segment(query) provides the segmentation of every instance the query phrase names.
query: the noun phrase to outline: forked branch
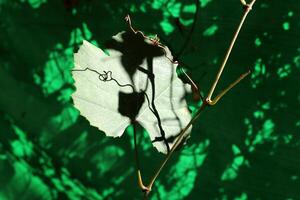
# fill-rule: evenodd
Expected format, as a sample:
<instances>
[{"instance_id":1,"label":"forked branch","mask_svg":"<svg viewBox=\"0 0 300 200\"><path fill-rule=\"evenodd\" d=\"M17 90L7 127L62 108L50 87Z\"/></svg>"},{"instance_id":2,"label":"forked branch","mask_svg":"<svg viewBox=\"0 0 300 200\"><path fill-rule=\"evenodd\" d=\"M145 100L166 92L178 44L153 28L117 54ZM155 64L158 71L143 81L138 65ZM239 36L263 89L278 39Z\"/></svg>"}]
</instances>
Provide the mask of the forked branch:
<instances>
[{"instance_id":1,"label":"forked branch","mask_svg":"<svg viewBox=\"0 0 300 200\"><path fill-rule=\"evenodd\" d=\"M252 8L256 0L252 0L248 5L244 0L241 0L242 3L245 9L245 10L240 22L236 31L234 34L233 38L227 51L215 79L207 96L206 101L209 105L215 105L216 102L235 85L243 79L244 78L243 74L237 81L230 85L234 85L231 87L227 87L230 89L226 89L222 92L213 100L211 99L214 92L222 74L224 69L232 50L240 31L243 25L248 14ZM248 75L250 73L245 73L245 75Z\"/></svg>"}]
</instances>

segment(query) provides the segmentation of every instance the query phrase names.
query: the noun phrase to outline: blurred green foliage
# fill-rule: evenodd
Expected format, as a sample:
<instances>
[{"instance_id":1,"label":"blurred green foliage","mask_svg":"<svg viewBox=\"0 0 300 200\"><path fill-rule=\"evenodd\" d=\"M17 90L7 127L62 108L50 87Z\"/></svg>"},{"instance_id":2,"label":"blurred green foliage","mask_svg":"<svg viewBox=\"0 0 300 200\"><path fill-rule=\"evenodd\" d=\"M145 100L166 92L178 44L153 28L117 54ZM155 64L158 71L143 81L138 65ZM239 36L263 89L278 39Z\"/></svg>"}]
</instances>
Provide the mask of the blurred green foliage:
<instances>
[{"instance_id":1,"label":"blurred green foliage","mask_svg":"<svg viewBox=\"0 0 300 200\"><path fill-rule=\"evenodd\" d=\"M133 1L59 0L0 0L0 180L0 200L14 200L87 199L91 200L114 199L141 199L142 195L137 186L134 162L132 127L129 127L121 138L107 138L83 118L73 106L70 97L74 89L70 70L73 66L73 52L84 38L101 47L103 42L115 34L127 28L123 18L130 12L134 26L148 34L157 34L163 43L167 45L175 55L179 52L192 26L196 9L196 3L200 3L200 8L190 42L178 60L187 67L205 95L206 94L224 54L242 12L239 0L219 1L215 0L185 1L173 0ZM300 42L300 4L292 0L282 1L258 0L245 24L221 81L219 89L227 85L248 69L252 69L252 74L225 97L217 106L206 110L194 126L191 137L184 148L176 154L164 170L155 185L151 200L169 199L174 200L190 199L241 200L251 199L293 200L300 199L300 142L299 138L300 124ZM145 130L140 130L138 135L143 170L147 180L151 176L163 157L153 149ZM195 110L198 103L190 102L190 110Z\"/></svg>"}]
</instances>

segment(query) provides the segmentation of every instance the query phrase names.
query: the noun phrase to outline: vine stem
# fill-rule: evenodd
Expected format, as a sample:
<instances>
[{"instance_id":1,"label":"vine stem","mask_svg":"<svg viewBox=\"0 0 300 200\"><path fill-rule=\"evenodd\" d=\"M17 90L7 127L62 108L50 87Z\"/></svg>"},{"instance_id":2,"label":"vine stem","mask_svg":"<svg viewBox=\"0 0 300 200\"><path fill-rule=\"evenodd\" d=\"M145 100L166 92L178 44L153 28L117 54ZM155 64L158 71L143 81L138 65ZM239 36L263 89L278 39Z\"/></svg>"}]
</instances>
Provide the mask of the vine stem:
<instances>
[{"instance_id":1,"label":"vine stem","mask_svg":"<svg viewBox=\"0 0 300 200\"><path fill-rule=\"evenodd\" d=\"M242 27L249 12L251 11L252 7L256 0L252 0L250 3L245 5L243 4L245 8L245 10L240 22L231 42L229 47L226 53L222 63L216 76L216 78L212 85L212 86L207 96L206 101L208 101L209 105L213 103L213 99L212 101L211 98L218 83L224 69L230 55L237 38Z\"/></svg>"},{"instance_id":2,"label":"vine stem","mask_svg":"<svg viewBox=\"0 0 300 200\"><path fill-rule=\"evenodd\" d=\"M215 80L212 85L206 98L201 105L193 117L183 130L180 132L173 146L168 154L161 164L157 171L156 171L149 184L146 188L145 192L145 196L148 196L155 181L166 164L173 154L175 150L181 143L184 138L186 132L191 126L199 117L201 112L208 106L211 106L216 104L221 98L224 95L231 89L236 85L250 73L251 72L247 72L243 74L235 81L231 84L224 90L218 95L217 95L215 99L211 100L213 94L219 81L224 69L232 50L241 29L249 12L250 12L256 0L252 0L249 4L245 3L245 1L241 1L243 5L245 8L244 12L237 29L234 34L232 40L226 53L222 63L216 76Z\"/></svg>"}]
</instances>

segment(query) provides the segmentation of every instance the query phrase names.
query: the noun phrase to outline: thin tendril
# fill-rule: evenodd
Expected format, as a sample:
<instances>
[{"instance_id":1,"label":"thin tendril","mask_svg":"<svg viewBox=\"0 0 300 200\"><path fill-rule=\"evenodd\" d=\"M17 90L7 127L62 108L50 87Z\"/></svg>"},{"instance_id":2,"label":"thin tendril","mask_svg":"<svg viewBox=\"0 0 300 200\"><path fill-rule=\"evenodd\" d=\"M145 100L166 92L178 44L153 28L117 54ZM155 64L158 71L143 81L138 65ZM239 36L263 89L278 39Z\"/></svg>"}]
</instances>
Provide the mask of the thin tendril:
<instances>
[{"instance_id":1,"label":"thin tendril","mask_svg":"<svg viewBox=\"0 0 300 200\"><path fill-rule=\"evenodd\" d=\"M166 47L166 46L160 43L160 40L158 36L156 34L154 38L152 38L147 36L142 32L133 28L131 21L131 19L129 15L126 15L125 17L125 21L128 23L129 27L134 34L138 34L138 33L142 35L143 38L148 40L152 42L152 44L161 48L164 52L164 56L171 62L175 64L178 62L176 61L174 61L174 59L167 56Z\"/></svg>"},{"instance_id":2,"label":"thin tendril","mask_svg":"<svg viewBox=\"0 0 300 200\"><path fill-rule=\"evenodd\" d=\"M96 70L92 69L88 67L84 69L74 69L70 71L77 71L81 72L86 71L88 70L93 72L99 75L98 77L99 79L100 80L104 82L112 81L116 82L117 85L121 87L131 87L133 91L135 90L133 86L130 84L120 84L117 80L112 77L112 72L110 71L103 71L104 73L102 74L100 73ZM141 91L141 93L145 96L147 101L148 107L153 114L155 114L155 111L151 108L151 104L148 96L145 91Z\"/></svg>"},{"instance_id":3,"label":"thin tendril","mask_svg":"<svg viewBox=\"0 0 300 200\"><path fill-rule=\"evenodd\" d=\"M88 68L82 69L74 69L71 71L86 71L88 70L98 74L99 76L98 75L99 80L105 82L112 81L116 82L117 85L121 87L131 87L134 92L134 87L130 84L120 84L116 79L112 78L112 72L110 71L103 71L104 73L102 74L97 71L93 69L91 69L87 67Z\"/></svg>"}]
</instances>

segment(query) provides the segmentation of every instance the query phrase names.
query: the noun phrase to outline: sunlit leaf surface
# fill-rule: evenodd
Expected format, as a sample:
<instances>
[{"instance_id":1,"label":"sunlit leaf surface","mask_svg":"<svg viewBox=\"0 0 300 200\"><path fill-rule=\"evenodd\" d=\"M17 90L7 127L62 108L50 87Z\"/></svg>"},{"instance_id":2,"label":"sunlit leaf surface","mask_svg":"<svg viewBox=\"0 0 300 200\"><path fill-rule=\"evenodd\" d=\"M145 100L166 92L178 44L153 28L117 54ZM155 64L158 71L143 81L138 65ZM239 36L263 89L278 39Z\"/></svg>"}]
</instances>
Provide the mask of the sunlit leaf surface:
<instances>
[{"instance_id":1,"label":"sunlit leaf surface","mask_svg":"<svg viewBox=\"0 0 300 200\"><path fill-rule=\"evenodd\" d=\"M75 67L72 70L72 75L75 81L76 90L72 95L74 105L87 120L94 126L105 132L106 136L120 137L128 126L135 121L147 130L154 147L160 152L167 154L172 147L178 134L188 123L191 119L191 115L188 110L186 101L183 99L187 91L185 85L178 77L176 73L177 64L175 64L171 61L172 57L171 53L167 47L160 47L154 44L148 39L144 39L141 34L130 31L118 33L108 44L107 54L99 48L86 41L84 41L77 53L74 54L74 63ZM189 135L191 128L185 133L185 137Z\"/></svg>"}]
</instances>

